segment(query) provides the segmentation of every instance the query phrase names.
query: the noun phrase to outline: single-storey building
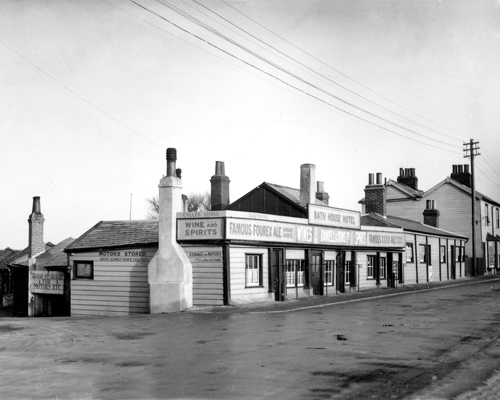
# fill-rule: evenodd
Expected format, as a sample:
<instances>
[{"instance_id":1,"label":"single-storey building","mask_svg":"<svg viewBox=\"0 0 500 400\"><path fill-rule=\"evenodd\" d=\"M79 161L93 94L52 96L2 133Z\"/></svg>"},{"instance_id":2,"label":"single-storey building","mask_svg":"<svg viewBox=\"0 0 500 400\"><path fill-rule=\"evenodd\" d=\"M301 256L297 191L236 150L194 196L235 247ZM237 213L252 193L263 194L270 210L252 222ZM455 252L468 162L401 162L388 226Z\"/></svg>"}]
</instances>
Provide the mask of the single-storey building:
<instances>
[{"instance_id":1,"label":"single-storey building","mask_svg":"<svg viewBox=\"0 0 500 400\"><path fill-rule=\"evenodd\" d=\"M358 212L328 206L328 194L324 192L322 183L315 180L315 165L307 164L301 165L300 190L264 182L233 203L229 202L229 178L225 175L223 162L216 162L216 172L212 179L212 211L186 212L182 209L180 177L167 150L167 176L160 181L160 221L101 221L66 248L72 268L71 293L71 315L99 314L104 315L156 312L167 312L167 308L155 307L166 300L162 297L169 287L175 295L171 303L190 305L226 305L262 301L280 301L307 296L321 296L380 287L390 287L423 281L423 277L408 260L408 239L419 246L421 239L432 246L435 236L440 244L447 237L450 241L466 241L464 237L447 232L423 229L411 231L395 221L383 223L377 215L363 216ZM453 275L439 272L440 278L452 279ZM433 273L425 272L425 278L432 281ZM369 185L366 190L374 189Z\"/></svg>"}]
</instances>

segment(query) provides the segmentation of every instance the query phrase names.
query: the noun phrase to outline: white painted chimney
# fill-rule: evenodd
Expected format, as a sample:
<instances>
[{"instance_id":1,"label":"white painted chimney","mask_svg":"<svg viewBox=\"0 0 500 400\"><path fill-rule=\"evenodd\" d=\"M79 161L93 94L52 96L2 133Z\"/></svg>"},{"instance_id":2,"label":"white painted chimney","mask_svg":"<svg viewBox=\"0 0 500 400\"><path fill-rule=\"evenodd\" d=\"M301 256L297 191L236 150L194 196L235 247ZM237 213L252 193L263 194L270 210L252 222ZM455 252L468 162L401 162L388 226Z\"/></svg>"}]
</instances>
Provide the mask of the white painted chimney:
<instances>
[{"instance_id":1,"label":"white painted chimney","mask_svg":"<svg viewBox=\"0 0 500 400\"><path fill-rule=\"evenodd\" d=\"M181 171L176 168L176 149L170 148L167 151L167 175L160 180L159 189L159 233L158 238L159 242L158 251L148 265L148 280L150 291L150 310L151 314L175 312L184 310L193 306L192 265L182 247L176 241L176 213L183 211Z\"/></svg>"}]
</instances>

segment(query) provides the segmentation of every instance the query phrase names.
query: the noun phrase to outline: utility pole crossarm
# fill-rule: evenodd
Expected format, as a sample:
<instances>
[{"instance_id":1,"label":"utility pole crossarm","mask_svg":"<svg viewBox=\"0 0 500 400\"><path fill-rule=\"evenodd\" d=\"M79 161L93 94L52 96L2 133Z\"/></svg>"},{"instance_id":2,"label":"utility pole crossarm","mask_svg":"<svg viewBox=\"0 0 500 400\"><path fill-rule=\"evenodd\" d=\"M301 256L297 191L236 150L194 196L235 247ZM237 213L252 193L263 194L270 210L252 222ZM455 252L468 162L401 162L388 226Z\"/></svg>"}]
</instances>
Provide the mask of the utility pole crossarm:
<instances>
[{"instance_id":1,"label":"utility pole crossarm","mask_svg":"<svg viewBox=\"0 0 500 400\"><path fill-rule=\"evenodd\" d=\"M477 268L475 234L475 204L476 200L475 189L474 159L474 158L479 155L479 142L470 139L470 141L464 143L464 158L471 158L471 189L472 205L471 203L472 211L472 251L472 257L473 259L471 275L473 276L477 276Z\"/></svg>"}]
</instances>

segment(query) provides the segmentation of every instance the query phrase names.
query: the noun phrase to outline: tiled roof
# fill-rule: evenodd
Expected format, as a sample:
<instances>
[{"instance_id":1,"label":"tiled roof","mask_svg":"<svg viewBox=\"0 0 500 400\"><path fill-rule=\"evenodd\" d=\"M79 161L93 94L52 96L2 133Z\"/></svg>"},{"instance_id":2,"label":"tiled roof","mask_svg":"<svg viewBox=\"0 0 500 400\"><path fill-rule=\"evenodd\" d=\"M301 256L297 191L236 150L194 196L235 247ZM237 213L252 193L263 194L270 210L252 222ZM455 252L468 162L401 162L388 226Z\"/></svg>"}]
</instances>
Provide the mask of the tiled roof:
<instances>
[{"instance_id":1,"label":"tiled roof","mask_svg":"<svg viewBox=\"0 0 500 400\"><path fill-rule=\"evenodd\" d=\"M403 218L391 216L384 216L374 213L361 216L361 224L368 226L376 226L399 227L406 231L411 232L439 236L450 237L455 238L466 239L468 237L454 233L437 228L415 221Z\"/></svg>"},{"instance_id":2,"label":"tiled roof","mask_svg":"<svg viewBox=\"0 0 500 400\"><path fill-rule=\"evenodd\" d=\"M132 246L153 245L158 245L158 220L139 220L135 221L102 221L71 243L65 250L66 252L105 248Z\"/></svg>"},{"instance_id":3,"label":"tiled roof","mask_svg":"<svg viewBox=\"0 0 500 400\"><path fill-rule=\"evenodd\" d=\"M407 185L390 179L386 182L388 186L392 186L407 194L411 197L416 198L421 198L424 193L424 191L416 189L414 189Z\"/></svg>"},{"instance_id":4,"label":"tiled roof","mask_svg":"<svg viewBox=\"0 0 500 400\"><path fill-rule=\"evenodd\" d=\"M385 185L387 188L387 186L391 186L404 193L410 198L422 198L425 192L421 190L414 189L406 185L407 184L400 183L389 178ZM364 196L362 199L358 201L358 203L363 204L366 200Z\"/></svg>"},{"instance_id":5,"label":"tiled roof","mask_svg":"<svg viewBox=\"0 0 500 400\"><path fill-rule=\"evenodd\" d=\"M14 250L8 247L6 249L2 250L0 250L0 263L1 265L2 261L6 259L16 253L20 251L18 250Z\"/></svg>"},{"instance_id":6,"label":"tiled roof","mask_svg":"<svg viewBox=\"0 0 500 400\"><path fill-rule=\"evenodd\" d=\"M6 266L15 264L18 265L28 259L29 251L29 247L27 247L21 251L17 251L10 256L1 261L0 265L2 266L0 267L6 267Z\"/></svg>"},{"instance_id":7,"label":"tiled roof","mask_svg":"<svg viewBox=\"0 0 500 400\"><path fill-rule=\"evenodd\" d=\"M68 245L74 241L74 239L70 237L57 244L50 247L44 252L40 254L36 257L36 262L37 268L44 267L49 267L68 266L67 254L63 251ZM25 261L15 263L18 265L24 266L28 266L28 260L23 260Z\"/></svg>"},{"instance_id":8,"label":"tiled roof","mask_svg":"<svg viewBox=\"0 0 500 400\"><path fill-rule=\"evenodd\" d=\"M264 182L264 184L270 187L294 203L305 209L307 208L307 204L300 200L300 190L298 189L288 187L267 182ZM327 205L323 201L316 199L316 204L321 204Z\"/></svg>"}]
</instances>

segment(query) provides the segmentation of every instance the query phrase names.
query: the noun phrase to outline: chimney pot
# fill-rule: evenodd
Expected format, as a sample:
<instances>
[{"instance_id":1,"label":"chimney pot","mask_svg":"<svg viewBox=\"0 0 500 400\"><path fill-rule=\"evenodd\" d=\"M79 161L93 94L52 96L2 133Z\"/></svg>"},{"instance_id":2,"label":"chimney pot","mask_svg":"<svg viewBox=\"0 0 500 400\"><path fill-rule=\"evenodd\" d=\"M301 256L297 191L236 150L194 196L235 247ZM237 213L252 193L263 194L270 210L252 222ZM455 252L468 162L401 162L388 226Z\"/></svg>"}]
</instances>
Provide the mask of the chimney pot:
<instances>
[{"instance_id":1,"label":"chimney pot","mask_svg":"<svg viewBox=\"0 0 500 400\"><path fill-rule=\"evenodd\" d=\"M32 213L37 213L37 214L41 213L40 197L39 196L35 196L34 198L33 196L33 200Z\"/></svg>"},{"instance_id":2,"label":"chimney pot","mask_svg":"<svg viewBox=\"0 0 500 400\"><path fill-rule=\"evenodd\" d=\"M376 181L377 185L381 185L382 183L382 173L377 173L376 176Z\"/></svg>"},{"instance_id":3,"label":"chimney pot","mask_svg":"<svg viewBox=\"0 0 500 400\"><path fill-rule=\"evenodd\" d=\"M373 173L369 173L369 185L373 185L374 183L374 175Z\"/></svg>"},{"instance_id":4,"label":"chimney pot","mask_svg":"<svg viewBox=\"0 0 500 400\"><path fill-rule=\"evenodd\" d=\"M467 164L465 165L464 166L464 173L469 173L469 165Z\"/></svg>"},{"instance_id":5,"label":"chimney pot","mask_svg":"<svg viewBox=\"0 0 500 400\"><path fill-rule=\"evenodd\" d=\"M177 158L176 149L174 148L167 148L166 154L167 162L167 177L171 177L176 176L176 162Z\"/></svg>"},{"instance_id":6,"label":"chimney pot","mask_svg":"<svg viewBox=\"0 0 500 400\"><path fill-rule=\"evenodd\" d=\"M400 175L402 177L406 176L405 175L405 173L404 168L400 168L399 176Z\"/></svg>"},{"instance_id":7,"label":"chimney pot","mask_svg":"<svg viewBox=\"0 0 500 400\"><path fill-rule=\"evenodd\" d=\"M215 174L216 175L225 175L225 166L224 162L220 161L216 161Z\"/></svg>"},{"instance_id":8,"label":"chimney pot","mask_svg":"<svg viewBox=\"0 0 500 400\"><path fill-rule=\"evenodd\" d=\"M458 173L463 173L463 165L458 165Z\"/></svg>"}]
</instances>

